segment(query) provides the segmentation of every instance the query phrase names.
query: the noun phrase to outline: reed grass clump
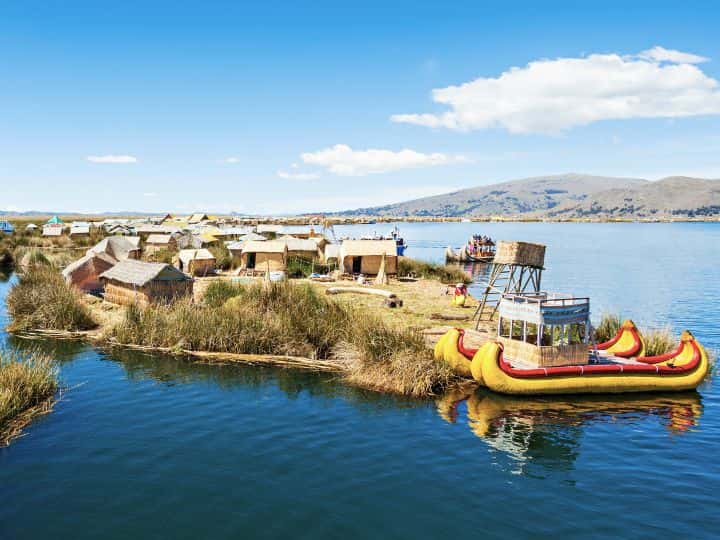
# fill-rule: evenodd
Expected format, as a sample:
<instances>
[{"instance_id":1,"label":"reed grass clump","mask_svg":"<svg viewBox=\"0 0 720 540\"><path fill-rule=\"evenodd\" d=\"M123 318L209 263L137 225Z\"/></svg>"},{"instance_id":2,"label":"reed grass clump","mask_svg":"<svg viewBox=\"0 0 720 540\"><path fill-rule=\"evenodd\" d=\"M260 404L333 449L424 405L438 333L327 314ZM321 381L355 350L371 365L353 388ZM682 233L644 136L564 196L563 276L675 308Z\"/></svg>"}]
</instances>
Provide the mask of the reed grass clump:
<instances>
[{"instance_id":1,"label":"reed grass clump","mask_svg":"<svg viewBox=\"0 0 720 540\"><path fill-rule=\"evenodd\" d=\"M376 315L329 298L311 285L285 282L252 284L247 286L216 282L208 287L204 301L197 305L186 299L172 304L145 307L129 306L124 321L110 331L109 338L117 343L169 349L263 355L290 355L335 363L340 371L344 371L351 382L370 388L417 396L423 396L442 391L453 377L446 365L435 362L420 333L387 325Z\"/></svg>"},{"instance_id":2,"label":"reed grass clump","mask_svg":"<svg viewBox=\"0 0 720 540\"><path fill-rule=\"evenodd\" d=\"M42 330L77 331L87 330L97 327L87 306L82 302L79 292L68 285L54 267L41 265L32 265L19 277L19 281L11 288L6 299L8 311L12 319L9 329L13 331Z\"/></svg>"},{"instance_id":3,"label":"reed grass clump","mask_svg":"<svg viewBox=\"0 0 720 540\"><path fill-rule=\"evenodd\" d=\"M445 284L453 284L461 282L467 284L471 283L472 279L470 275L459 267L451 265L443 265L421 261L400 256L398 264L398 275L401 276L413 275L420 278L427 279L436 279Z\"/></svg>"},{"instance_id":4,"label":"reed grass clump","mask_svg":"<svg viewBox=\"0 0 720 540\"><path fill-rule=\"evenodd\" d=\"M0 350L0 444L5 444L23 428L34 416L41 414L49 409L52 399L58 388L58 371L56 365L49 357L37 352L24 355L10 350Z\"/></svg>"},{"instance_id":5,"label":"reed grass clump","mask_svg":"<svg viewBox=\"0 0 720 540\"><path fill-rule=\"evenodd\" d=\"M661 328L659 329L651 329L642 334L646 345L645 356L657 356L665 354L677 348L678 340L669 328Z\"/></svg>"},{"instance_id":6,"label":"reed grass clump","mask_svg":"<svg viewBox=\"0 0 720 540\"><path fill-rule=\"evenodd\" d=\"M599 325L593 328L594 332L594 338L595 342L600 343L608 341L614 337L620 329L622 322L621 316L618 314L610 313L606 313L602 315Z\"/></svg>"}]
</instances>

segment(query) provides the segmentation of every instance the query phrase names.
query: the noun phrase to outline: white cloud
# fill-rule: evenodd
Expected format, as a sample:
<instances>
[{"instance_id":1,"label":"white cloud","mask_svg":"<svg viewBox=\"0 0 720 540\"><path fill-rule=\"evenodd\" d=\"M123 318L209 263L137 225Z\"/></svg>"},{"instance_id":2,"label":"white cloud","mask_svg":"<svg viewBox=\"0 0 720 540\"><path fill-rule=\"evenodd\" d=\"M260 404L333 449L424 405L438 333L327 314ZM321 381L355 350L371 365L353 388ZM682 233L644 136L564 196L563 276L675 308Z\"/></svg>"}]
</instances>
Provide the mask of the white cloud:
<instances>
[{"instance_id":1,"label":"white cloud","mask_svg":"<svg viewBox=\"0 0 720 540\"><path fill-rule=\"evenodd\" d=\"M292 180L296 180L305 181L318 179L320 175L313 173L292 173L281 170L277 172L278 177L285 179Z\"/></svg>"},{"instance_id":2,"label":"white cloud","mask_svg":"<svg viewBox=\"0 0 720 540\"><path fill-rule=\"evenodd\" d=\"M123 164L130 163L137 163L137 158L133 156L127 155L102 155L100 156L89 156L86 158L88 162L99 163Z\"/></svg>"},{"instance_id":3,"label":"white cloud","mask_svg":"<svg viewBox=\"0 0 720 540\"><path fill-rule=\"evenodd\" d=\"M337 175L344 176L361 176L382 173L404 169L441 165L468 160L461 156L451 156L440 153L426 154L407 149L396 152L382 149L354 150L345 144L337 144L337 145L314 152L300 154L302 161L307 164L320 166Z\"/></svg>"},{"instance_id":4,"label":"white cloud","mask_svg":"<svg viewBox=\"0 0 720 540\"><path fill-rule=\"evenodd\" d=\"M146 197L150 197L149 198L153 197L157 197L157 193L153 192L146 192L142 194L144 195L142 196Z\"/></svg>"},{"instance_id":5,"label":"white cloud","mask_svg":"<svg viewBox=\"0 0 720 540\"><path fill-rule=\"evenodd\" d=\"M694 64L706 62L710 59L690 53L685 53L675 50L666 49L660 46L656 46L638 54L639 59L640 58L657 62L669 62L679 64Z\"/></svg>"},{"instance_id":6,"label":"white cloud","mask_svg":"<svg viewBox=\"0 0 720 540\"><path fill-rule=\"evenodd\" d=\"M229 157L224 160L224 162L230 164L235 164L240 162L240 159L236 157Z\"/></svg>"},{"instance_id":7,"label":"white cloud","mask_svg":"<svg viewBox=\"0 0 720 540\"><path fill-rule=\"evenodd\" d=\"M668 118L720 113L720 93L717 80L706 75L695 65L705 59L699 56L656 47L634 56L622 56L615 54L595 54L579 58L544 59L532 62L524 67L513 67L496 78L479 78L461 85L432 90L434 102L449 106L450 110L437 114L397 114L390 117L393 122L413 124L436 128L442 127L462 131L500 127L512 133L553 133L602 120L663 117Z\"/></svg>"}]
</instances>

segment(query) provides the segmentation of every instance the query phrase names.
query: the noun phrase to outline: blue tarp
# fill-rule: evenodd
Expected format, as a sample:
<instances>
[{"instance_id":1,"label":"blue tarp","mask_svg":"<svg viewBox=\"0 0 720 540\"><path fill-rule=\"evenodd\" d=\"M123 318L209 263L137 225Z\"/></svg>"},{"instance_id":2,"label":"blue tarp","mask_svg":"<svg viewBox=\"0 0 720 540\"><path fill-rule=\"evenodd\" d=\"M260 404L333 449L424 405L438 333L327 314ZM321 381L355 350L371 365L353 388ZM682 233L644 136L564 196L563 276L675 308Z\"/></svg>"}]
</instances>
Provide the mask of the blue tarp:
<instances>
[{"instance_id":1,"label":"blue tarp","mask_svg":"<svg viewBox=\"0 0 720 540\"><path fill-rule=\"evenodd\" d=\"M15 230L13 226L10 222L6 221L0 221L0 232L7 233L11 233Z\"/></svg>"}]
</instances>

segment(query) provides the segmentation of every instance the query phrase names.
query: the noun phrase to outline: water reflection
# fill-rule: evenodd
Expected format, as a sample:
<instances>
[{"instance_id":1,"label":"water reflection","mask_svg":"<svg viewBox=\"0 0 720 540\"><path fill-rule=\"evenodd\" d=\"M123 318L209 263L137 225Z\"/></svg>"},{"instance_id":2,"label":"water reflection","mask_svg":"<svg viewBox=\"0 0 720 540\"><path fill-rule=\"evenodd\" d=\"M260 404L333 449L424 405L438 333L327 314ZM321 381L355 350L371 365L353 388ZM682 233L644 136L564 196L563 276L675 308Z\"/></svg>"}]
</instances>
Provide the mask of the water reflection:
<instances>
[{"instance_id":1,"label":"water reflection","mask_svg":"<svg viewBox=\"0 0 720 540\"><path fill-rule=\"evenodd\" d=\"M436 404L439 415L448 422L457 423L461 418L460 407L465 402L467 413L467 421L470 431L490 447L510 457L522 472L526 463L531 461L553 469L570 469L578 456L580 439L584 428L592 424L603 423L638 423L649 418L656 418L671 434L681 435L696 427L703 412L701 397L697 393L627 396L574 396L570 398L555 397L546 399L502 396L480 389L472 393L460 390L442 397Z\"/></svg>"}]
</instances>

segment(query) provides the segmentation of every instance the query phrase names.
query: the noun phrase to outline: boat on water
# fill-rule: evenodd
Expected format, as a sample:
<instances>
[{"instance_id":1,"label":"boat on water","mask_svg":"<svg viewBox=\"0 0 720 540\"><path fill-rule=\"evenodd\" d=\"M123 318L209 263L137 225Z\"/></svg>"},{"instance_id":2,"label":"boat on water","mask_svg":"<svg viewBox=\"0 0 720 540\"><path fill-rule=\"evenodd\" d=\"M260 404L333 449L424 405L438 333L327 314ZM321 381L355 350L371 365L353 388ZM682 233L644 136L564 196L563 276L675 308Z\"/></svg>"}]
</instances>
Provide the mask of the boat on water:
<instances>
[{"instance_id":1,"label":"boat on water","mask_svg":"<svg viewBox=\"0 0 720 540\"><path fill-rule=\"evenodd\" d=\"M465 245L456 249L450 246L446 247L446 262L462 262L489 263L493 262L495 255L496 244L490 237L479 235L473 235Z\"/></svg>"},{"instance_id":2,"label":"boat on water","mask_svg":"<svg viewBox=\"0 0 720 540\"><path fill-rule=\"evenodd\" d=\"M504 295L499 306L498 338L477 349L467 348L463 343L465 332L460 329L449 330L435 346L435 357L451 365L456 374L473 379L493 391L504 394L522 395L685 391L696 389L709 372L709 360L705 350L689 331L683 332L676 350L659 356L645 356L645 343L639 330L631 320L625 321L612 340L594 345L589 344L589 299L538 293L527 295Z\"/></svg>"}]
</instances>

